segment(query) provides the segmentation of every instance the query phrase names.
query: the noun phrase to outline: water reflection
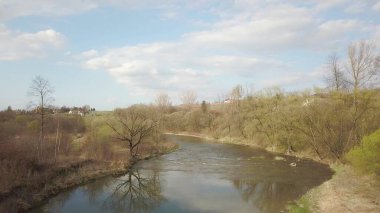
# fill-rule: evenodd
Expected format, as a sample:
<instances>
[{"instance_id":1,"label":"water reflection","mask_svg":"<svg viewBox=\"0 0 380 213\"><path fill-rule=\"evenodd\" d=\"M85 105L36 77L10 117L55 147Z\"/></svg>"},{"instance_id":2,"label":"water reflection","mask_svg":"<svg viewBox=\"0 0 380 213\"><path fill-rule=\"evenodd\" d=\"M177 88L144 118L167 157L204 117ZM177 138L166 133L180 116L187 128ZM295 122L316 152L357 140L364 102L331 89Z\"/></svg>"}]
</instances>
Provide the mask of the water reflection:
<instances>
[{"instance_id":1,"label":"water reflection","mask_svg":"<svg viewBox=\"0 0 380 213\"><path fill-rule=\"evenodd\" d=\"M232 181L233 185L241 194L242 199L246 202L250 202L257 208L262 212L277 212L282 207L286 206L287 201L291 201L296 199L299 195L305 192L300 192L301 188L295 186L295 184L288 183L270 182L258 182L254 180L242 180L236 179Z\"/></svg>"},{"instance_id":2,"label":"water reflection","mask_svg":"<svg viewBox=\"0 0 380 213\"><path fill-rule=\"evenodd\" d=\"M93 182L84 186L83 187L83 191L85 194L87 198L89 204L94 205L103 201L100 200L104 192L112 188L112 184L113 186L115 179L110 177L111 178L104 178L104 179Z\"/></svg>"},{"instance_id":3,"label":"water reflection","mask_svg":"<svg viewBox=\"0 0 380 213\"><path fill-rule=\"evenodd\" d=\"M107 211L118 212L148 212L153 209L166 199L161 195L161 186L159 177L159 173L156 171L151 171L151 174L147 174L141 175L138 170L134 170L129 172L120 179L114 187L112 194L107 198L105 200L102 206L103 209Z\"/></svg>"},{"instance_id":4,"label":"water reflection","mask_svg":"<svg viewBox=\"0 0 380 213\"><path fill-rule=\"evenodd\" d=\"M141 161L134 166L134 170L121 177L108 177L63 193L49 200L50 201L35 212L83 212L117 212L192 213L204 212L215 213L225 213L236 212L243 213L266 212L282 212L287 204L297 199L310 189L322 183L332 176L332 171L326 166L312 161L283 156L285 160L275 160L275 155L263 150L234 145L210 143L197 139L182 137L171 137L182 147L175 152L159 157L145 161ZM297 162L297 166L293 167L288 164L292 162Z\"/></svg>"}]
</instances>

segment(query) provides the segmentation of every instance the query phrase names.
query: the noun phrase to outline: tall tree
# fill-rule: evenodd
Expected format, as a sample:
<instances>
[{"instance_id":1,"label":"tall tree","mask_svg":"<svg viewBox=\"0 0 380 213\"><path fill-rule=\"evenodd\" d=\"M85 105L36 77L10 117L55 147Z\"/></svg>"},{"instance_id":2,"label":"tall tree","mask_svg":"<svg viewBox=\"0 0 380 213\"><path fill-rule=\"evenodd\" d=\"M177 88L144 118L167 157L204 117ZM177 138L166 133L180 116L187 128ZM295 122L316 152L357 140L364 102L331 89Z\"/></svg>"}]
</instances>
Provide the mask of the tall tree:
<instances>
[{"instance_id":1,"label":"tall tree","mask_svg":"<svg viewBox=\"0 0 380 213\"><path fill-rule=\"evenodd\" d=\"M327 70L328 72L325 78L326 81L328 85L331 89L336 91L340 91L346 87L346 80L344 76L344 74L341 68L340 62L338 57L337 54L333 53L335 54L330 55L327 61Z\"/></svg>"},{"instance_id":2,"label":"tall tree","mask_svg":"<svg viewBox=\"0 0 380 213\"><path fill-rule=\"evenodd\" d=\"M29 96L34 97L32 98L36 99L31 102L31 106L34 107L40 118L40 137L39 142L37 145L37 153L39 158L42 153L42 147L44 142L44 138L45 118L46 112L45 110L48 105L52 103L54 99L53 99L52 95L54 92L54 90L49 81L45 79L40 76L36 76L33 80L28 92Z\"/></svg>"},{"instance_id":3,"label":"tall tree","mask_svg":"<svg viewBox=\"0 0 380 213\"><path fill-rule=\"evenodd\" d=\"M351 87L353 91L353 109L351 114L352 120L352 127L350 133L352 139L358 143L360 142L360 135L358 130L361 122L364 122L363 118L370 108L368 107L372 105L373 99L373 93L369 95L365 95L360 89L371 87L379 83L379 78L380 66L379 59L380 55L378 55L376 51L376 47L373 43L368 41L362 40L362 41L350 44L348 48L348 64L347 68L348 82Z\"/></svg>"},{"instance_id":4,"label":"tall tree","mask_svg":"<svg viewBox=\"0 0 380 213\"><path fill-rule=\"evenodd\" d=\"M242 97L243 90L241 85L236 85L232 90L230 93L230 100L233 107L233 110L236 111L238 110L240 100Z\"/></svg>"},{"instance_id":5,"label":"tall tree","mask_svg":"<svg viewBox=\"0 0 380 213\"><path fill-rule=\"evenodd\" d=\"M115 138L121 141L126 142L129 148L130 153L133 163L137 160L140 145L150 136L154 133L155 129L157 126L158 122L155 115L153 115L148 107L144 106L133 106L126 109L116 109L114 112L114 118L115 118L113 122L108 122L109 127L113 130L115 134Z\"/></svg>"},{"instance_id":6,"label":"tall tree","mask_svg":"<svg viewBox=\"0 0 380 213\"><path fill-rule=\"evenodd\" d=\"M376 55L376 47L373 43L366 41L361 41L356 43L352 43L348 48L348 58L349 62L347 72L349 78L348 81L354 92L356 96L360 88L371 86L379 75L380 63L379 55Z\"/></svg>"}]
</instances>

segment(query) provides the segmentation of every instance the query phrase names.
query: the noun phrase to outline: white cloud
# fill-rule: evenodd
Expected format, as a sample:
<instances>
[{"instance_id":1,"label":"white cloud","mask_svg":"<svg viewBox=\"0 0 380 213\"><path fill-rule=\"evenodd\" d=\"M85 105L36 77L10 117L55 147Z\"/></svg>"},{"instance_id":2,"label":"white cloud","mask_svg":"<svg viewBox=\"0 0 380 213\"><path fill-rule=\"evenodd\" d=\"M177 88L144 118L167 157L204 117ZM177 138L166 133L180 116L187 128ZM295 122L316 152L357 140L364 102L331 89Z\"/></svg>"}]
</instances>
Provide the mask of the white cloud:
<instances>
[{"instance_id":1,"label":"white cloud","mask_svg":"<svg viewBox=\"0 0 380 213\"><path fill-rule=\"evenodd\" d=\"M229 48L229 50L234 50L248 52L272 52L277 53L282 50L289 49L305 48L320 49L322 50L331 45L346 39L348 34L358 32L367 26L354 19L342 20L329 20L323 21L318 18L312 9L282 4L277 4L253 13L245 13L237 16L233 19L222 21L214 25L211 29L199 32L190 33L184 36L188 39L203 46L211 46L215 48Z\"/></svg>"},{"instance_id":2,"label":"white cloud","mask_svg":"<svg viewBox=\"0 0 380 213\"><path fill-rule=\"evenodd\" d=\"M75 58L80 59L85 59L92 58L98 56L98 54L99 54L97 50L93 49L89 50L83 52L78 55L75 56Z\"/></svg>"},{"instance_id":3,"label":"white cloud","mask_svg":"<svg viewBox=\"0 0 380 213\"><path fill-rule=\"evenodd\" d=\"M299 42L301 37L305 36L306 34L315 23L310 13L307 9L294 7L287 5L279 5L250 14L243 14L231 19L217 23L212 29L200 32L191 33L185 36L192 40L203 45L213 46L217 47L230 48L242 50L243 49L251 51L266 50L277 50Z\"/></svg>"},{"instance_id":4,"label":"white cloud","mask_svg":"<svg viewBox=\"0 0 380 213\"><path fill-rule=\"evenodd\" d=\"M4 25L0 25L0 43L1 49L0 56L0 60L15 60L25 58L34 57L38 57L42 56L51 49L55 49L60 48L64 45L65 39L63 35L57 32L52 29L48 29L32 33L18 32L10 30Z\"/></svg>"},{"instance_id":5,"label":"white cloud","mask_svg":"<svg viewBox=\"0 0 380 213\"><path fill-rule=\"evenodd\" d=\"M274 78L268 79L266 79L260 82L263 85L265 85L265 87L281 87L298 83L303 80L305 79L303 75L297 74L293 74L291 75Z\"/></svg>"},{"instance_id":6,"label":"white cloud","mask_svg":"<svg viewBox=\"0 0 380 213\"><path fill-rule=\"evenodd\" d=\"M377 26L376 30L375 30L371 39L372 39L377 47L378 48L380 49L380 26Z\"/></svg>"},{"instance_id":7,"label":"white cloud","mask_svg":"<svg viewBox=\"0 0 380 213\"><path fill-rule=\"evenodd\" d=\"M324 50L335 49L344 45L350 42L351 37L347 36L349 35L352 36L356 34L359 34L366 30L369 26L364 23L354 19L348 19L344 20L340 19L338 20L330 20L322 23L318 25L315 29L309 36L310 36L308 40L310 46L315 46L316 49L320 49Z\"/></svg>"},{"instance_id":8,"label":"white cloud","mask_svg":"<svg viewBox=\"0 0 380 213\"><path fill-rule=\"evenodd\" d=\"M119 81L140 94L150 94L153 90L166 91L176 91L192 89L200 91L207 87L216 89L220 77L234 79L239 83L250 81L259 73L266 72L287 73L291 76L261 82L263 86L271 86L275 84L288 85L296 82L311 81L321 76L314 75L294 73L291 62L283 62L277 58L268 55L278 55L289 50L316 51L325 51L327 55L330 50L349 40L348 36L361 32L367 25L355 19L324 20L319 18L317 13L312 8L295 6L276 2L254 11L245 11L234 16L223 19L213 24L206 30L184 34L181 39L175 42L161 42L136 45L110 49L98 52L96 56L90 57L83 62L85 68L106 70ZM331 7L335 5L344 3L344 1L337 1L333 4L326 1L324 7ZM240 1L241 5L251 3L247 1ZM88 51L82 54L88 55ZM317 7L321 7L321 2Z\"/></svg>"},{"instance_id":9,"label":"white cloud","mask_svg":"<svg viewBox=\"0 0 380 213\"><path fill-rule=\"evenodd\" d=\"M103 6L112 6L126 9L142 7L149 7L160 8L164 9L168 7L172 7L179 3L175 0L35 0L31 1L19 0L0 0L0 20L8 20L20 17L29 16L62 16L67 15L78 14L99 8ZM204 0L197 0L194 2L201 2ZM185 3L189 5L191 3Z\"/></svg>"},{"instance_id":10,"label":"white cloud","mask_svg":"<svg viewBox=\"0 0 380 213\"><path fill-rule=\"evenodd\" d=\"M330 9L334 7L340 6L348 2L350 0L309 0L312 1L315 5L315 9L318 10L323 10Z\"/></svg>"},{"instance_id":11,"label":"white cloud","mask_svg":"<svg viewBox=\"0 0 380 213\"><path fill-rule=\"evenodd\" d=\"M361 13L365 11L367 6L368 5L364 2L362 2L358 1L348 5L345 9L346 12L351 13Z\"/></svg>"},{"instance_id":12,"label":"white cloud","mask_svg":"<svg viewBox=\"0 0 380 213\"><path fill-rule=\"evenodd\" d=\"M251 56L244 56L224 55L216 53L205 53L202 49L198 49L198 44L187 41L182 42L164 43L156 43L119 48L106 50L104 53L100 53L98 57L94 57L89 59L84 62L85 67L91 69L100 69L105 70L117 79L117 81L126 85L136 95L151 95L158 91L168 92L172 97L176 97L178 92L189 90L194 90L200 93L205 90L216 90L220 83L216 78L227 75L244 78L246 77L250 78L256 73L268 69L274 69L285 66L282 63L272 59L262 59ZM227 85L221 85L222 87Z\"/></svg>"},{"instance_id":13,"label":"white cloud","mask_svg":"<svg viewBox=\"0 0 380 213\"><path fill-rule=\"evenodd\" d=\"M380 12L380 1L379 1L373 5L372 9L376 11Z\"/></svg>"},{"instance_id":14,"label":"white cloud","mask_svg":"<svg viewBox=\"0 0 380 213\"><path fill-rule=\"evenodd\" d=\"M168 11L162 14L162 16L163 18L168 19L173 19L178 17L178 16L177 12L173 11Z\"/></svg>"},{"instance_id":15,"label":"white cloud","mask_svg":"<svg viewBox=\"0 0 380 213\"><path fill-rule=\"evenodd\" d=\"M74 14L79 13L93 9L98 7L98 2L91 0L53 0L55 1L47 0L35 0L31 1L17 0L5 0L0 2L0 20L7 20L19 17L36 15L41 16L56 16Z\"/></svg>"}]
</instances>

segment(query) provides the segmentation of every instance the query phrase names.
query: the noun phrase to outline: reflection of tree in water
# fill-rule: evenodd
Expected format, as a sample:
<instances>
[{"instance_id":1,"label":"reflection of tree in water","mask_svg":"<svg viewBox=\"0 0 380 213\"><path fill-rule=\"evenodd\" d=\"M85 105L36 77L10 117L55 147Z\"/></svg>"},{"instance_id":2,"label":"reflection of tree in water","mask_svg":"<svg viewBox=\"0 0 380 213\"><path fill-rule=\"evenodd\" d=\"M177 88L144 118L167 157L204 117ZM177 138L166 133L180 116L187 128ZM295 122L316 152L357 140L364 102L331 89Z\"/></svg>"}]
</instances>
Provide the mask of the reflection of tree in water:
<instances>
[{"instance_id":1,"label":"reflection of tree in water","mask_svg":"<svg viewBox=\"0 0 380 213\"><path fill-rule=\"evenodd\" d=\"M48 201L47 206L48 206L45 211L45 209L39 211L39 209L38 209L35 211L32 210L31 212L60 212L60 211L63 207L66 202L70 199L74 191L74 190L71 191L66 191L61 193L49 202Z\"/></svg>"},{"instance_id":2,"label":"reflection of tree in water","mask_svg":"<svg viewBox=\"0 0 380 213\"><path fill-rule=\"evenodd\" d=\"M105 201L103 206L107 211L120 212L148 212L158 205L164 198L161 194L161 187L158 172L154 171L149 175L142 175L137 171L129 171L123 178L115 187L113 192Z\"/></svg>"},{"instance_id":3,"label":"reflection of tree in water","mask_svg":"<svg viewBox=\"0 0 380 213\"><path fill-rule=\"evenodd\" d=\"M114 180L114 178L112 177L109 177L102 179L83 186L84 191L87 195L89 203L95 205L100 197L112 183Z\"/></svg>"},{"instance_id":4,"label":"reflection of tree in water","mask_svg":"<svg viewBox=\"0 0 380 213\"><path fill-rule=\"evenodd\" d=\"M251 202L262 212L279 212L286 207L286 204L290 201L297 199L301 195L307 191L304 187L297 187L293 184L288 183L270 182L259 182L256 180L245 180L235 179L232 180L234 187L238 189L242 196L242 199L247 202Z\"/></svg>"}]
</instances>

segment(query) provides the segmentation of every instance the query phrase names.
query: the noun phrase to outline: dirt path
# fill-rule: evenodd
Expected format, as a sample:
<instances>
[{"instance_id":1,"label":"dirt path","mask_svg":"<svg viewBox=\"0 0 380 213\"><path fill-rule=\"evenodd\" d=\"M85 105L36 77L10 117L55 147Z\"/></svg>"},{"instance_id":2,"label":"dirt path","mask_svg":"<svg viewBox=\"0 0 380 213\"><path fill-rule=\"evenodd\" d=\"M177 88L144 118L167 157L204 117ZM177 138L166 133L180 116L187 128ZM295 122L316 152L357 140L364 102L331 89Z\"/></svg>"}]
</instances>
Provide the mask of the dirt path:
<instances>
[{"instance_id":1,"label":"dirt path","mask_svg":"<svg viewBox=\"0 0 380 213\"><path fill-rule=\"evenodd\" d=\"M348 166L332 166L337 172L332 179L326 182L320 186L312 190L310 194L311 194L314 211L323 213L350 212L358 213L362 212L365 213L372 212L376 213L380 212L380 185L379 180L375 180L375 177L361 176L357 174Z\"/></svg>"}]
</instances>

